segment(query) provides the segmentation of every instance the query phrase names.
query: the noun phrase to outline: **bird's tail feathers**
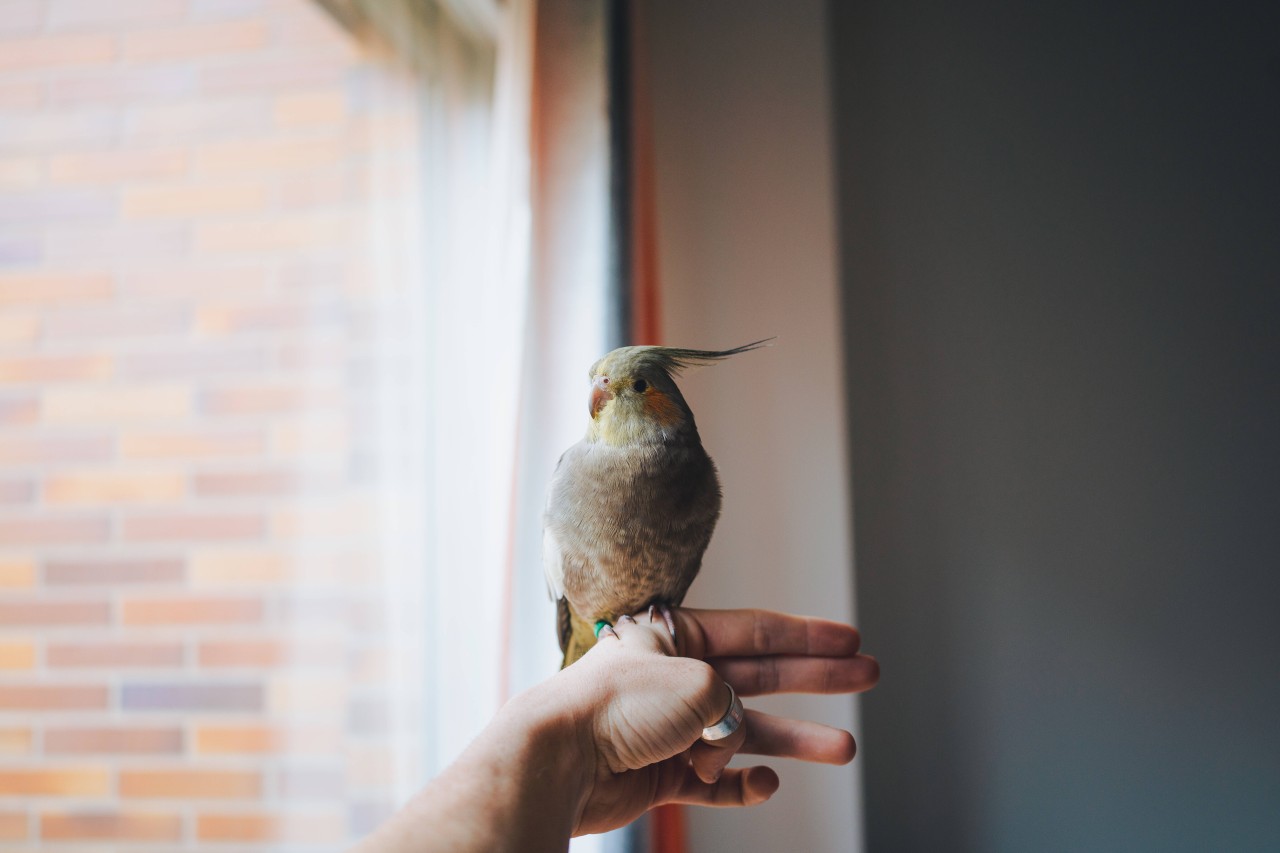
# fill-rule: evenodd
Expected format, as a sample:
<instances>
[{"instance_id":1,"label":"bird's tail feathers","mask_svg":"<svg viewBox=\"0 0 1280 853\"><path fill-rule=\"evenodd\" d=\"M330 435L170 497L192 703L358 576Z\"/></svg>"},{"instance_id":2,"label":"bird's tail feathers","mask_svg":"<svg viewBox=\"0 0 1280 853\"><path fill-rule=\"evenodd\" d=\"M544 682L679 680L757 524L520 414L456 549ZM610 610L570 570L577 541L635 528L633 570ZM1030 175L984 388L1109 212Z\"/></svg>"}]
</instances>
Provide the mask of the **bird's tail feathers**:
<instances>
[{"instance_id":1,"label":"bird's tail feathers","mask_svg":"<svg viewBox=\"0 0 1280 853\"><path fill-rule=\"evenodd\" d=\"M570 665L587 653L596 643L594 624L589 623L575 613L565 597L557 600L557 619L560 643L563 654L561 669Z\"/></svg>"}]
</instances>

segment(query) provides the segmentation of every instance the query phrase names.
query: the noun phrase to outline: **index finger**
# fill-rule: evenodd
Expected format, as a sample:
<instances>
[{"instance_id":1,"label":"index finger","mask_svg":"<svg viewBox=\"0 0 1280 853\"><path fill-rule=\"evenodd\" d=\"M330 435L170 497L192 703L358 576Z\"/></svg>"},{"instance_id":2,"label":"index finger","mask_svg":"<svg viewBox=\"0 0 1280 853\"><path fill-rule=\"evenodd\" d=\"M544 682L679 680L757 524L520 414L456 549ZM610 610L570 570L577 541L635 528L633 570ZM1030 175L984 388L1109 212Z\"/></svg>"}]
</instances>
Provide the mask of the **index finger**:
<instances>
[{"instance_id":1,"label":"index finger","mask_svg":"<svg viewBox=\"0 0 1280 853\"><path fill-rule=\"evenodd\" d=\"M824 619L798 616L760 609L714 610L679 608L673 611L678 624L677 636L682 654L695 658L783 655L821 657L846 657L856 655L860 646L860 634L851 626Z\"/></svg>"}]
</instances>

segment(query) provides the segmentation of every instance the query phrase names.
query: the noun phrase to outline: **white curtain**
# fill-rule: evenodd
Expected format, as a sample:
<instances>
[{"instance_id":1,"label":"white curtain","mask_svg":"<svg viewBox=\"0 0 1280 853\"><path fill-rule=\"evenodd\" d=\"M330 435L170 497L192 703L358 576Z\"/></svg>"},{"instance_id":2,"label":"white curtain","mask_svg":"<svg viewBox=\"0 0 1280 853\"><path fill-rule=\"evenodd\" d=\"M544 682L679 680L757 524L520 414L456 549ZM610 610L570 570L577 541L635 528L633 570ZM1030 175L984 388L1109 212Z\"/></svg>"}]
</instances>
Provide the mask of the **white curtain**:
<instances>
[{"instance_id":1,"label":"white curtain","mask_svg":"<svg viewBox=\"0 0 1280 853\"><path fill-rule=\"evenodd\" d=\"M512 525L522 357L529 305L529 88L532 2L512 0L464 23L439 6L409 3L355 4L383 42L400 42L389 61L409 64L401 92L384 87L383 97L411 99L414 119L403 144L373 143L375 282L381 296L375 323L377 378L370 415L378 427L373 453L382 537L382 584L390 637L389 722L393 735L397 800L402 801L451 761L492 715L507 693L508 667L506 636L511 589Z\"/></svg>"},{"instance_id":2,"label":"white curtain","mask_svg":"<svg viewBox=\"0 0 1280 853\"><path fill-rule=\"evenodd\" d=\"M417 93L412 146L375 145L376 216L373 224L377 286L383 294L377 324L376 450L386 610L393 638L391 725L402 751L396 756L397 795L402 801L455 757L509 695L552 674L559 661L554 614L539 567L542 497L558 456L585 429L584 372L604 347L608 170L603 82L544 59L535 70L534 42L539 23L534 0L480 1L466 14L467 0L444 4L360 2L347 7L361 12L416 72L392 98ZM592 15L551 15L581 28ZM533 115L533 97L551 111Z\"/></svg>"}]
</instances>

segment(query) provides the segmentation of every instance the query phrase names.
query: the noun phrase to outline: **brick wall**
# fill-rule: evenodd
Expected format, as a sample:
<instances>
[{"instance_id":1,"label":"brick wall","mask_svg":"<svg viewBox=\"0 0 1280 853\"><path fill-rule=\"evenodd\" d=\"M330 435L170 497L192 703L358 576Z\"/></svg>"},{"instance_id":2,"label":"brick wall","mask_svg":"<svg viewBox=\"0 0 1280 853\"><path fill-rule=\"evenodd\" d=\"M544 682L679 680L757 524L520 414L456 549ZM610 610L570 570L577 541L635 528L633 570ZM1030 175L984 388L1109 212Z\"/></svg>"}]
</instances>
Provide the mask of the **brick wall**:
<instances>
[{"instance_id":1,"label":"brick wall","mask_svg":"<svg viewBox=\"0 0 1280 853\"><path fill-rule=\"evenodd\" d=\"M0 0L0 847L151 848L337 845L363 832L390 807L392 766L387 737L387 648L383 642L373 484L377 463L365 415L376 288L370 284L371 163L387 145L406 144L402 102L377 94L396 82L307 0Z\"/></svg>"}]
</instances>

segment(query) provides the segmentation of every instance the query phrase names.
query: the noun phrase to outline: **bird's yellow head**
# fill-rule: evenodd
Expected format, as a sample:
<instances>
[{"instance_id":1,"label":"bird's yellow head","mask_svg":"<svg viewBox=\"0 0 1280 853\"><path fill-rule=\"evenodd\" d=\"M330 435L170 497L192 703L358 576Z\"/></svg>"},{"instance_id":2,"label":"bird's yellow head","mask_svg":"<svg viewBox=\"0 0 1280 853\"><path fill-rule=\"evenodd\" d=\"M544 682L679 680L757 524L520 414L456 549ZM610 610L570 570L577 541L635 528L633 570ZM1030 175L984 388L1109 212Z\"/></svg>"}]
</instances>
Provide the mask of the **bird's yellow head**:
<instances>
[{"instance_id":1,"label":"bird's yellow head","mask_svg":"<svg viewBox=\"0 0 1280 853\"><path fill-rule=\"evenodd\" d=\"M636 346L619 348L607 354L593 365L588 373L591 383L590 410L592 421L588 431L589 438L613 445L664 443L682 436L696 436L697 432L693 416L673 378L689 367L713 363L733 355L759 348L771 338L724 351L709 351L653 346Z\"/></svg>"}]
</instances>

